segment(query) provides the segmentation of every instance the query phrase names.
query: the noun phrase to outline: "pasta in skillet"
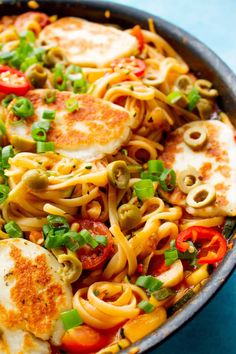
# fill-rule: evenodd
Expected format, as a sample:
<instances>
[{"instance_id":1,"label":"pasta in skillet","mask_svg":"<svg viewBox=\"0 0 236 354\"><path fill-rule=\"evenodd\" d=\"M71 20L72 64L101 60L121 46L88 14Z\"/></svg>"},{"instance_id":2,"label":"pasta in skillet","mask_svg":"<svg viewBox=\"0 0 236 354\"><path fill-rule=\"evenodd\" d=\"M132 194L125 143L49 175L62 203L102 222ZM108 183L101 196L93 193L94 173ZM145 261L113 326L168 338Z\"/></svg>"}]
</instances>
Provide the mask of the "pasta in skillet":
<instances>
[{"instance_id":1,"label":"pasta in skillet","mask_svg":"<svg viewBox=\"0 0 236 354\"><path fill-rule=\"evenodd\" d=\"M16 266L8 272L0 271L0 282L5 290L9 283L2 282L10 273L28 280L21 285L25 295L20 306L12 296L18 286L11 283L10 299L15 307L16 324L10 321L12 315L5 305L5 295L0 295L0 329L5 337L0 343L0 352L13 353L11 342L16 330L20 333L17 343L20 352L29 353L33 352L21 340L29 336L34 353L54 353L64 349L67 353L116 353L154 331L201 289L230 247L229 240L235 229L236 203L236 157L235 130L228 117L217 105L218 92L208 80L196 77L181 57L155 30L153 22L149 20L150 30L141 29L139 25L125 31L72 17L59 19L39 12L30 12L17 16L4 17L0 20L1 164L0 205L1 209L0 258ZM60 283L61 308L52 296L46 300L42 297L53 281ZM31 298L29 286L43 298L35 300L41 310L22 317ZM38 288L36 276L26 274L31 264L36 270L41 269L45 277L43 288ZM23 264L17 272L17 257L21 257ZM45 320L51 325L50 329L38 325ZM47 262L41 264L35 253L42 258L47 256ZM53 302L53 310L46 310Z\"/></svg>"}]
</instances>

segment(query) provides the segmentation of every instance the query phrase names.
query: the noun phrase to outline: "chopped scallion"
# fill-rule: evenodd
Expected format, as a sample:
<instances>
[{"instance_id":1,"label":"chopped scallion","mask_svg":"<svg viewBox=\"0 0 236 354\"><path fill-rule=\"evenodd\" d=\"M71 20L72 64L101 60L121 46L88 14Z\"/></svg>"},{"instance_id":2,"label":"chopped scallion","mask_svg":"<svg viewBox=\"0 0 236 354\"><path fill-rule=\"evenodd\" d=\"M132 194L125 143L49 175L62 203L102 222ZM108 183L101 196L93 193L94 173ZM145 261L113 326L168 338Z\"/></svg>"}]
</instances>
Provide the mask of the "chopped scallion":
<instances>
[{"instance_id":1,"label":"chopped scallion","mask_svg":"<svg viewBox=\"0 0 236 354\"><path fill-rule=\"evenodd\" d=\"M103 245L103 246L107 246L108 240L109 239L105 236L101 235L97 235L94 237L97 243Z\"/></svg>"},{"instance_id":2,"label":"chopped scallion","mask_svg":"<svg viewBox=\"0 0 236 354\"><path fill-rule=\"evenodd\" d=\"M54 103L56 99L56 91L48 90L46 93L45 97L44 99L46 103Z\"/></svg>"},{"instance_id":3,"label":"chopped scallion","mask_svg":"<svg viewBox=\"0 0 236 354\"><path fill-rule=\"evenodd\" d=\"M67 110L72 113L78 110L79 108L79 106L78 101L74 98L70 98L72 99L67 100L65 104Z\"/></svg>"},{"instance_id":4,"label":"chopped scallion","mask_svg":"<svg viewBox=\"0 0 236 354\"><path fill-rule=\"evenodd\" d=\"M81 325L82 323L83 325L83 321L79 315L78 311L75 309L71 309L73 310L66 311L61 313L60 315L61 321L62 319L63 326L66 331L70 329Z\"/></svg>"},{"instance_id":5,"label":"chopped scallion","mask_svg":"<svg viewBox=\"0 0 236 354\"><path fill-rule=\"evenodd\" d=\"M10 188L6 185L0 185L0 204L2 204L7 198L10 191Z\"/></svg>"},{"instance_id":6,"label":"chopped scallion","mask_svg":"<svg viewBox=\"0 0 236 354\"><path fill-rule=\"evenodd\" d=\"M191 91L189 93L187 97L189 104L188 102L188 107L189 111L192 111L196 106L201 97L198 91L194 86Z\"/></svg>"},{"instance_id":7,"label":"chopped scallion","mask_svg":"<svg viewBox=\"0 0 236 354\"><path fill-rule=\"evenodd\" d=\"M44 110L42 116L43 119L48 120L54 120L56 115L56 112L53 110Z\"/></svg>"},{"instance_id":8,"label":"chopped scallion","mask_svg":"<svg viewBox=\"0 0 236 354\"><path fill-rule=\"evenodd\" d=\"M55 149L54 142L41 142L37 141L36 149L37 153L42 153L50 151L55 151Z\"/></svg>"},{"instance_id":9,"label":"chopped scallion","mask_svg":"<svg viewBox=\"0 0 236 354\"><path fill-rule=\"evenodd\" d=\"M143 310L143 311L147 313L151 313L155 308L151 303L145 300L142 300L138 305L139 308Z\"/></svg>"},{"instance_id":10,"label":"chopped scallion","mask_svg":"<svg viewBox=\"0 0 236 354\"><path fill-rule=\"evenodd\" d=\"M15 94L10 94L6 96L2 101L2 105L6 108L7 108L9 104L13 101L13 99L17 97Z\"/></svg>"},{"instance_id":11,"label":"chopped scallion","mask_svg":"<svg viewBox=\"0 0 236 354\"><path fill-rule=\"evenodd\" d=\"M15 221L12 221L8 222L8 223L4 225L4 228L7 234L12 238L21 238L23 237L23 233L21 229L18 224Z\"/></svg>"},{"instance_id":12,"label":"chopped scallion","mask_svg":"<svg viewBox=\"0 0 236 354\"><path fill-rule=\"evenodd\" d=\"M18 117L22 118L26 118L31 117L34 113L34 108L32 102L28 99L24 97L19 97L16 99L16 103L13 105L12 110L14 114Z\"/></svg>"},{"instance_id":13,"label":"chopped scallion","mask_svg":"<svg viewBox=\"0 0 236 354\"><path fill-rule=\"evenodd\" d=\"M90 233L90 232L85 229L84 229L82 230L81 230L79 234L84 238L85 242L91 246L92 248L96 248L99 244L96 240Z\"/></svg>"},{"instance_id":14,"label":"chopped scallion","mask_svg":"<svg viewBox=\"0 0 236 354\"><path fill-rule=\"evenodd\" d=\"M2 150L2 168L5 169L9 168L10 166L8 162L9 158L14 156L14 153L12 145L7 145L9 146L5 146Z\"/></svg>"},{"instance_id":15,"label":"chopped scallion","mask_svg":"<svg viewBox=\"0 0 236 354\"><path fill-rule=\"evenodd\" d=\"M151 292L155 291L160 289L163 284L161 281L156 278L152 276L148 275L149 276L140 276L136 281L136 285L140 286L150 291Z\"/></svg>"},{"instance_id":16,"label":"chopped scallion","mask_svg":"<svg viewBox=\"0 0 236 354\"><path fill-rule=\"evenodd\" d=\"M164 253L165 260L165 264L168 266L172 264L179 258L177 249L168 249L170 250L166 250Z\"/></svg>"},{"instance_id":17,"label":"chopped scallion","mask_svg":"<svg viewBox=\"0 0 236 354\"><path fill-rule=\"evenodd\" d=\"M176 182L176 175L174 171L175 170L169 169L165 169L162 173L159 178L159 182L161 187L164 191L171 191L175 188Z\"/></svg>"},{"instance_id":18,"label":"chopped scallion","mask_svg":"<svg viewBox=\"0 0 236 354\"><path fill-rule=\"evenodd\" d=\"M165 168L164 166L164 162L161 160L149 160L148 163L148 172L151 173L157 174L159 176L161 175Z\"/></svg>"},{"instance_id":19,"label":"chopped scallion","mask_svg":"<svg viewBox=\"0 0 236 354\"><path fill-rule=\"evenodd\" d=\"M170 104L174 104L179 101L182 97L182 93L178 91L173 91L175 92L171 92L167 97L167 102Z\"/></svg>"},{"instance_id":20,"label":"chopped scallion","mask_svg":"<svg viewBox=\"0 0 236 354\"><path fill-rule=\"evenodd\" d=\"M173 290L169 288L164 288L160 289L152 293L152 295L156 300L161 301L166 299L171 296L175 295L176 292Z\"/></svg>"},{"instance_id":21,"label":"chopped scallion","mask_svg":"<svg viewBox=\"0 0 236 354\"><path fill-rule=\"evenodd\" d=\"M154 188L153 183L151 180L147 179L143 180L141 180L135 183L134 184L134 190L137 197L142 201L146 199L151 198L154 196L155 192Z\"/></svg>"},{"instance_id":22,"label":"chopped scallion","mask_svg":"<svg viewBox=\"0 0 236 354\"><path fill-rule=\"evenodd\" d=\"M38 127L40 128L33 128L31 132L31 134L34 140L36 141L45 142L47 138L47 136L46 131L42 128Z\"/></svg>"}]
</instances>

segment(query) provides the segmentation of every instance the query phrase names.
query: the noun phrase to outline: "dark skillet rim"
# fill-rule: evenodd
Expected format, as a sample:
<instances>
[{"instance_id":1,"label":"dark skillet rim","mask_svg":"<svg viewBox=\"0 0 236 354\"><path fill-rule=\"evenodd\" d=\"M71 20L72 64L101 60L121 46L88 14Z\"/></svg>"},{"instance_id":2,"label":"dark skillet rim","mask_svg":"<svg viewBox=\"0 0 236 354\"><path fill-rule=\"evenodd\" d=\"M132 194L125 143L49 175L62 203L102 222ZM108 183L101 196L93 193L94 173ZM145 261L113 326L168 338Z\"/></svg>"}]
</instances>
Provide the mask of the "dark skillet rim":
<instances>
[{"instance_id":1,"label":"dark skillet rim","mask_svg":"<svg viewBox=\"0 0 236 354\"><path fill-rule=\"evenodd\" d=\"M54 1L41 1L40 4L43 7L50 5L64 6L66 13L66 8L74 5L92 9L99 12L109 10L112 12L112 21L116 20L116 15L122 15L125 22L141 23L145 28L147 18L151 17L157 25L157 29L171 37L177 42L186 41L186 46L199 58L205 63L207 58L208 68L213 68L219 72L219 85L223 82L225 86L229 88L229 92L233 101L236 102L236 77L232 71L214 52L193 36L176 26L154 15L128 6L115 3L109 3L104 1L82 0L78 1L72 0L65 2L60 0ZM132 348L139 348L139 352L145 352L168 338L172 334L179 329L189 320L200 311L221 288L223 284L232 272L236 264L236 248L234 239L234 247L229 251L222 262L212 275L211 278L198 294L191 300L177 313L171 317L159 328L139 341L131 345L128 349L121 351L121 353L126 353ZM15 1L4 1L0 5L8 5L15 6ZM27 1L20 1L24 6L24 10L26 10ZM40 11L39 7L36 11Z\"/></svg>"}]
</instances>

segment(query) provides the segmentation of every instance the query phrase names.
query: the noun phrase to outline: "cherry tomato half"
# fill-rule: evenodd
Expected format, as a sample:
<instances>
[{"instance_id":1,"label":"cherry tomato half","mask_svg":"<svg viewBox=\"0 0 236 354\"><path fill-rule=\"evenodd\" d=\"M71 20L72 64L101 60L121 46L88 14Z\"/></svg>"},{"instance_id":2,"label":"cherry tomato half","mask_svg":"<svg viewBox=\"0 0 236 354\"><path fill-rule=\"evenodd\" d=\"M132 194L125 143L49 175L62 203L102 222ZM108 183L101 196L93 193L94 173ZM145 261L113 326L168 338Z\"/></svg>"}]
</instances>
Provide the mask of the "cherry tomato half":
<instances>
[{"instance_id":1,"label":"cherry tomato half","mask_svg":"<svg viewBox=\"0 0 236 354\"><path fill-rule=\"evenodd\" d=\"M144 39L141 28L139 25L136 25L136 27L135 25L131 31L131 35L133 35L137 40L139 44L139 50L141 53L144 48Z\"/></svg>"},{"instance_id":2,"label":"cherry tomato half","mask_svg":"<svg viewBox=\"0 0 236 354\"><path fill-rule=\"evenodd\" d=\"M37 22L40 26L42 28L43 28L48 24L50 23L49 17L45 14L40 12L36 12L30 11L18 16L15 22L15 26L19 32L24 30L27 29L27 26L29 22L33 21Z\"/></svg>"},{"instance_id":3,"label":"cherry tomato half","mask_svg":"<svg viewBox=\"0 0 236 354\"><path fill-rule=\"evenodd\" d=\"M190 246L187 241L191 241L200 244L198 255L198 264L212 264L221 261L224 257L227 250L227 244L226 240L223 235L219 232L212 228L203 227L199 226L193 226L181 232L176 239L176 247L179 251L184 252L188 250Z\"/></svg>"},{"instance_id":4,"label":"cherry tomato half","mask_svg":"<svg viewBox=\"0 0 236 354\"><path fill-rule=\"evenodd\" d=\"M0 65L0 92L5 94L9 94L12 93L17 95L22 96L26 94L30 88L30 84L23 73L7 66Z\"/></svg>"},{"instance_id":5,"label":"cherry tomato half","mask_svg":"<svg viewBox=\"0 0 236 354\"><path fill-rule=\"evenodd\" d=\"M62 340L61 348L67 352L71 354L76 354L81 353L79 354L91 353L96 352L109 344L110 340L109 336L97 330L92 328L87 325L81 325L83 326L76 327L66 332Z\"/></svg>"},{"instance_id":6,"label":"cherry tomato half","mask_svg":"<svg viewBox=\"0 0 236 354\"><path fill-rule=\"evenodd\" d=\"M144 74L146 67L146 66L143 60L133 57L129 57L131 58L122 58L114 60L111 64L111 68L112 67L114 71L124 70L130 71L138 77L140 77Z\"/></svg>"},{"instance_id":7,"label":"cherry tomato half","mask_svg":"<svg viewBox=\"0 0 236 354\"><path fill-rule=\"evenodd\" d=\"M106 226L101 222L94 221L90 220L79 220L79 222L81 229L85 229L89 231L92 236L97 235L102 235L107 237L107 246L100 245L93 249L90 245L86 245L82 247L77 251L77 255L81 262L84 270L93 270L98 268L102 266L112 251L113 249L113 240L111 234Z\"/></svg>"}]
</instances>

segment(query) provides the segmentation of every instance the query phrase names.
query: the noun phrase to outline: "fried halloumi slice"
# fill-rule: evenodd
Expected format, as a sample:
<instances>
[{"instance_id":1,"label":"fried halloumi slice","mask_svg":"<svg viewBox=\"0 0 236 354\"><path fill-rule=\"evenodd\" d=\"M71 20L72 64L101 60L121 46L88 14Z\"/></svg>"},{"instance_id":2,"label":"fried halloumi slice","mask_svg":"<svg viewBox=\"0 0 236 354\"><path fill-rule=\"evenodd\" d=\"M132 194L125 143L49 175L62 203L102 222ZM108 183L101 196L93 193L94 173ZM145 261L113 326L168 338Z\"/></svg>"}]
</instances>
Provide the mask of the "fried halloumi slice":
<instances>
[{"instance_id":1,"label":"fried halloumi slice","mask_svg":"<svg viewBox=\"0 0 236 354\"><path fill-rule=\"evenodd\" d=\"M35 143L31 135L31 130L33 123L41 121L44 110L54 110L56 113L56 117L51 123L51 127L47 135L47 140L55 143L55 150L60 153L69 157L77 158L81 160L90 161L98 159L102 157L106 154L111 154L117 151L123 143L129 139L131 128L135 119L124 108L101 99L95 98L89 95L83 94L74 94L70 92L56 92L56 99L54 103L47 104L44 99L47 90L37 90L29 91L26 96L33 103L34 109L34 113L33 117L21 121L15 124L17 117L14 116L10 106L6 115L6 125L8 137L12 145L21 151L35 151ZM72 98L78 102L78 110L70 113L66 108L66 102Z\"/></svg>"},{"instance_id":2,"label":"fried halloumi slice","mask_svg":"<svg viewBox=\"0 0 236 354\"><path fill-rule=\"evenodd\" d=\"M39 40L42 45L57 46L62 48L69 62L83 66L103 67L109 64L114 60L118 58L130 56L136 54L138 50L138 44L136 38L124 31L122 31L110 26L106 26L84 20L80 18L70 17L65 17L44 28L39 35Z\"/></svg>"},{"instance_id":3,"label":"fried halloumi slice","mask_svg":"<svg viewBox=\"0 0 236 354\"><path fill-rule=\"evenodd\" d=\"M0 271L0 327L7 330L6 337L9 338L9 331L12 331L13 338L17 338L16 331L22 331L35 337L42 340L49 340L55 345L59 345L64 332L63 326L60 317L60 313L72 309L72 291L71 286L63 281L60 274L61 266L53 255L48 251L42 247L27 240L18 238L0 240L0 260L1 264ZM25 343L24 333L19 332L19 343ZM37 342L38 344L43 346L42 342ZM36 345L36 340L32 341ZM47 353L45 345L45 353Z\"/></svg>"},{"instance_id":4,"label":"fried halloumi slice","mask_svg":"<svg viewBox=\"0 0 236 354\"><path fill-rule=\"evenodd\" d=\"M236 216L236 144L234 138L234 133L233 128L220 121L212 120L207 121L198 121L186 124L169 134L165 142L164 151L160 157L165 163L166 167L173 168L177 175L182 171L192 167L198 172L201 183L207 183L214 187L216 192L216 198L210 205L199 208L194 208L186 205L186 195L177 186L174 191L167 193L163 193L164 197L171 203L177 205L184 206L188 213L197 216L223 216L227 215L232 216ZM184 133L188 128L201 127L207 131L207 139L205 145L198 150L194 150L185 143L184 138Z\"/></svg>"}]
</instances>

